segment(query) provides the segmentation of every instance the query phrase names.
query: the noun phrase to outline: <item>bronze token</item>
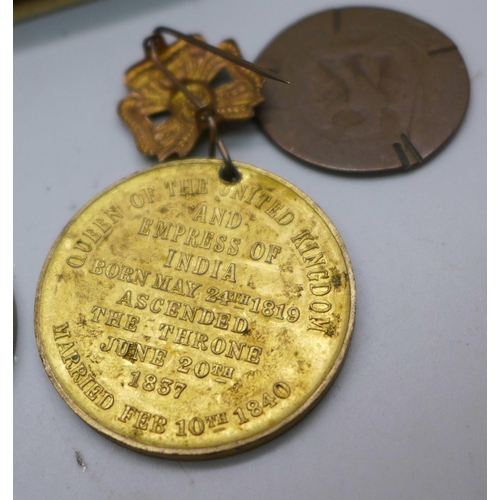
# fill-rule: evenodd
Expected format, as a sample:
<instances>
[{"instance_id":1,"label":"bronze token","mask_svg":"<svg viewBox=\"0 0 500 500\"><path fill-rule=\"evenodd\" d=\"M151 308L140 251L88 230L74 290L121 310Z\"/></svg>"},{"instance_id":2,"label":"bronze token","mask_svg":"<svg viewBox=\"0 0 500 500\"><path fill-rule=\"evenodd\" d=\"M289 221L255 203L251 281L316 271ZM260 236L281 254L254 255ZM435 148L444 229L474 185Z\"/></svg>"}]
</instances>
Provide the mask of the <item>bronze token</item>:
<instances>
[{"instance_id":1,"label":"bronze token","mask_svg":"<svg viewBox=\"0 0 500 500\"><path fill-rule=\"evenodd\" d=\"M318 402L342 367L353 329L355 302L354 276L347 252L335 227L311 199L283 179L247 164L236 162L242 180L228 184L218 176L223 161L203 159L177 160L144 170L114 184L87 204L68 224L55 243L44 265L37 292L35 322L38 346L48 376L65 401L88 424L119 443L148 454L181 459L209 458L239 452L265 442L292 426Z\"/></svg>"},{"instance_id":2,"label":"bronze token","mask_svg":"<svg viewBox=\"0 0 500 500\"><path fill-rule=\"evenodd\" d=\"M291 82L288 87L267 80L262 91L265 100L257 115L265 131L276 143L295 156L316 165L342 171L370 172L410 168L422 163L451 137L463 119L469 101L469 79L464 62L454 43L441 32L425 23L402 13L376 8L348 8L321 12L300 21L277 36L258 58L257 63L281 74Z\"/></svg>"}]
</instances>

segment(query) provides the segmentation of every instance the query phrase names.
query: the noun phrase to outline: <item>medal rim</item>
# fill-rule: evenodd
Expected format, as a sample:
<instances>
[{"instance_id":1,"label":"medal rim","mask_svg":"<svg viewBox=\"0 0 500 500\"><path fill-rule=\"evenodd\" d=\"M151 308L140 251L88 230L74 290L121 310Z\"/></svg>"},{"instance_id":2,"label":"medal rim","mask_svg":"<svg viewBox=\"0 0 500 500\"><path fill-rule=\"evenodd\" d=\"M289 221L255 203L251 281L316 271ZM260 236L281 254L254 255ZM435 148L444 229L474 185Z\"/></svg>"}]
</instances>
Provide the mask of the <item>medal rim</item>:
<instances>
[{"instance_id":1,"label":"medal rim","mask_svg":"<svg viewBox=\"0 0 500 500\"><path fill-rule=\"evenodd\" d=\"M40 305L47 270L56 250L64 236L80 215L100 198L121 184L137 176L143 175L153 170L195 163L218 166L223 166L223 160L202 158L200 159L183 159L160 163L129 175L115 182L93 197L68 221L52 245L43 265L37 285L35 301L34 327L38 351L47 375L61 397L81 419L104 436L125 447L148 455L169 459L184 460L199 460L224 457L252 449L273 439L292 427L308 414L321 400L335 380L345 360L353 332L356 306L356 292L354 275L351 262L344 243L338 231L326 213L306 194L297 187L275 174L247 163L234 161L235 165L255 172L261 175L269 177L290 189L306 201L324 221L335 238L345 262L349 280L350 292L350 307L347 328L341 348L331 368L315 391L291 415L263 431L243 439L216 446L192 448L175 448L147 445L111 430L88 414L74 402L59 382L46 356L42 338L40 311Z\"/></svg>"}]
</instances>

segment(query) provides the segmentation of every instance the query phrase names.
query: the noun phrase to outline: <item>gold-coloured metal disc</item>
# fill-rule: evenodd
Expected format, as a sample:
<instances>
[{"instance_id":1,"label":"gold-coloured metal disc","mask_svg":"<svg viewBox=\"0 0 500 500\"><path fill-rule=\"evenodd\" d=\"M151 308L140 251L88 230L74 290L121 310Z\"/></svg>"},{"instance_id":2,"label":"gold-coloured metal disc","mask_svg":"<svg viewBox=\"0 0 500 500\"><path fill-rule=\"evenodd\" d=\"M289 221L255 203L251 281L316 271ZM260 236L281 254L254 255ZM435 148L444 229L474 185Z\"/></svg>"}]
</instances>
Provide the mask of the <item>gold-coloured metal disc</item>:
<instances>
[{"instance_id":1,"label":"gold-coloured metal disc","mask_svg":"<svg viewBox=\"0 0 500 500\"><path fill-rule=\"evenodd\" d=\"M347 253L337 230L314 202L291 184L251 165L235 162L243 177L236 185L219 180L220 160L193 160L174 161L153 167L119 181L92 200L69 223L54 244L44 266L37 290L35 324L38 346L46 370L55 387L73 410L91 426L119 443L145 453L179 459L195 459L229 455L261 444L292 426L314 406L333 381L345 357L353 327L355 303L354 277Z\"/></svg>"}]
</instances>

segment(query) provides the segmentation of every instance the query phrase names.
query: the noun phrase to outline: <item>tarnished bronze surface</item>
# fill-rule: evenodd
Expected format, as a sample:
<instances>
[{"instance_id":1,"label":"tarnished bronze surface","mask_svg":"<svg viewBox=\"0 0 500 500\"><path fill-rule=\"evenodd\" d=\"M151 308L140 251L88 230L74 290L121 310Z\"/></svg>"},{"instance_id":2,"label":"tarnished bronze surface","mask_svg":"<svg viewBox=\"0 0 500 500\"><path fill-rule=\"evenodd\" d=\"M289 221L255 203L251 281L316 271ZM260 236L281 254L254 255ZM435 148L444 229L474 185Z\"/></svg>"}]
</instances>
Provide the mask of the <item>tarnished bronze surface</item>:
<instances>
[{"instance_id":1,"label":"tarnished bronze surface","mask_svg":"<svg viewBox=\"0 0 500 500\"><path fill-rule=\"evenodd\" d=\"M196 114L198 110L189 97L175 86L168 74L172 74L202 106L210 106L215 121L251 118L254 114L253 107L263 100L260 92L264 79L253 71L228 61L202 48L193 45L183 40L167 46L158 38L157 52L159 60L168 71L166 76L150 57L128 70L125 76L125 83L132 93L120 103L119 113L134 134L138 147L144 154L157 156L160 161L175 153L182 157L188 154L202 131L208 128L208 123L198 120ZM239 49L234 41L226 40L217 47L224 51L240 57Z\"/></svg>"},{"instance_id":2,"label":"tarnished bronze surface","mask_svg":"<svg viewBox=\"0 0 500 500\"><path fill-rule=\"evenodd\" d=\"M337 230L314 202L298 189L274 175L247 164L236 162L242 181L231 184L219 179L220 160L178 160L149 168L114 184L87 204L66 226L47 257L38 285L35 313L36 340L46 371L57 390L74 411L91 426L116 441L141 452L178 459L209 458L239 452L265 442L293 425L318 402L342 366L352 333L355 304L354 277L347 253Z\"/></svg>"},{"instance_id":3,"label":"tarnished bronze surface","mask_svg":"<svg viewBox=\"0 0 500 500\"><path fill-rule=\"evenodd\" d=\"M275 142L290 153L308 162L335 170L368 172L410 168L421 163L445 143L459 125L467 108L469 96L469 78L463 60L453 42L438 30L416 19L398 12L373 8L348 8L322 12L302 20L280 34L264 51L257 60L258 64L277 72L290 81L290 86L280 86L268 80L262 89L265 101L259 108L258 117L264 129Z\"/></svg>"}]
</instances>

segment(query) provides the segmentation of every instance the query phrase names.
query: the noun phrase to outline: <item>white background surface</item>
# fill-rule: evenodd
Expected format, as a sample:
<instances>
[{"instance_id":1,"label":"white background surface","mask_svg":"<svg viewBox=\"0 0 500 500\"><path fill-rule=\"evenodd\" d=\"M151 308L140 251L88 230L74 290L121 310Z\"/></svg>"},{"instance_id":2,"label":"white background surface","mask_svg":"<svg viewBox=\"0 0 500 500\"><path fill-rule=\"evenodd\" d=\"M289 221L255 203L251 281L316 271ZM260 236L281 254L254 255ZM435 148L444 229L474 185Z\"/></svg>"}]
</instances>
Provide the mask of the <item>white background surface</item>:
<instances>
[{"instance_id":1,"label":"white background surface","mask_svg":"<svg viewBox=\"0 0 500 500\"><path fill-rule=\"evenodd\" d=\"M277 33L300 18L326 8L348 6L332 1L239 0L109 0L80 6L17 25L14 30L14 258L14 292L18 310L18 330L14 379L14 498L27 499L210 499L471 500L486 498L486 150L486 6L484 2L438 0L371 2L364 4L397 9L436 26L456 42L464 58L471 78L471 100L465 121L448 147L424 166L408 174L358 178L307 167L282 152L268 140L253 121L225 129L224 139L233 158L267 169L289 180L311 196L327 213L343 237L353 264L358 290L357 317L351 347L342 372L320 405L292 430L260 448L234 457L199 463L176 462L143 456L110 442L82 422L61 399L46 376L38 355L33 328L33 308L37 278L53 241L70 218L89 199L115 181L154 162L138 153L131 135L116 113L117 102L127 94L121 80L125 69L142 58L141 40L157 25L166 25L188 33L201 33L213 45L228 37L236 39L244 56L252 61ZM207 147L204 141L191 156L206 156ZM87 467L84 472L74 456L78 450Z\"/></svg>"}]
</instances>

